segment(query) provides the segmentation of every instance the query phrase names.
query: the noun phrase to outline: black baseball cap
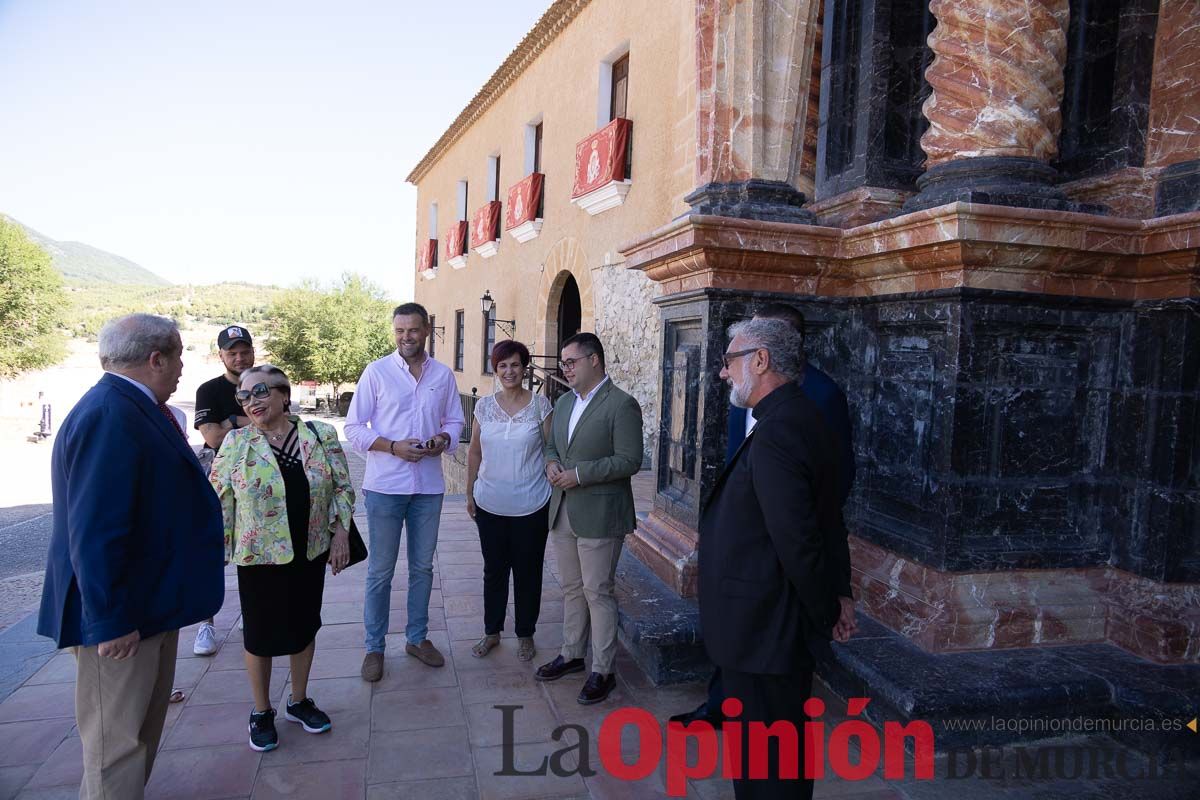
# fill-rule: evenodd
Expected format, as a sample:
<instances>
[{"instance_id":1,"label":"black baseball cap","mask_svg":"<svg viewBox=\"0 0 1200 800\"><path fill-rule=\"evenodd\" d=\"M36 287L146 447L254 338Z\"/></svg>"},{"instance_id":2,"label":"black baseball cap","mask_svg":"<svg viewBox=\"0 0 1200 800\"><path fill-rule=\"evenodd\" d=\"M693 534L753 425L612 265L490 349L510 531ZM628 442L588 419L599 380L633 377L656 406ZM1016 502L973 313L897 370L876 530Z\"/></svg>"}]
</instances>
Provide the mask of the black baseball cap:
<instances>
[{"instance_id":1,"label":"black baseball cap","mask_svg":"<svg viewBox=\"0 0 1200 800\"><path fill-rule=\"evenodd\" d=\"M252 347L253 343L250 332L245 328L237 325L227 327L220 332L217 340L218 348L222 350L227 350L234 344L238 342L243 342Z\"/></svg>"}]
</instances>

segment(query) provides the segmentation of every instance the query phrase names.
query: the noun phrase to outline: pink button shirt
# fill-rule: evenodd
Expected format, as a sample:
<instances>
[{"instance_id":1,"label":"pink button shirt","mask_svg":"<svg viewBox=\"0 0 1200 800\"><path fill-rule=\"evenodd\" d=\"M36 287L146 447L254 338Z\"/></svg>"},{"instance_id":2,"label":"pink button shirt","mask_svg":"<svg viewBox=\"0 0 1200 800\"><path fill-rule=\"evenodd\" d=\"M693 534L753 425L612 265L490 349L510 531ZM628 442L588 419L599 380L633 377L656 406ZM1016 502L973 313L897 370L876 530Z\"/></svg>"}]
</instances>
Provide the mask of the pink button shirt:
<instances>
[{"instance_id":1,"label":"pink button shirt","mask_svg":"<svg viewBox=\"0 0 1200 800\"><path fill-rule=\"evenodd\" d=\"M370 450L371 445L380 437L390 440L418 439L423 442L444 431L450 438L449 453L457 448L464 421L461 402L453 374L447 366L427 356L419 380L415 380L407 364L397 351L366 366L360 378L346 417L345 433L355 450L366 453L367 464L363 484L365 490L388 494L442 494L445 490L440 457L428 457L414 463L386 453Z\"/></svg>"}]
</instances>

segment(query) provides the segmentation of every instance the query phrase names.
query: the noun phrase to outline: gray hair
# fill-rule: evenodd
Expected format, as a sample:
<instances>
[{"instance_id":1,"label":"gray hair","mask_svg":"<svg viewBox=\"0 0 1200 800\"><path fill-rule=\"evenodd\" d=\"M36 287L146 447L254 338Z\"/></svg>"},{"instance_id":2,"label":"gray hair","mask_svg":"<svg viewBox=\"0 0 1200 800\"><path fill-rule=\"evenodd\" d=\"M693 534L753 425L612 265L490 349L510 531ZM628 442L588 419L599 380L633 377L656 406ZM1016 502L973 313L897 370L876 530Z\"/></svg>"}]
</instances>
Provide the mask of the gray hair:
<instances>
[{"instance_id":1,"label":"gray hair","mask_svg":"<svg viewBox=\"0 0 1200 800\"><path fill-rule=\"evenodd\" d=\"M730 327L728 332L731 340L740 335L746 340L747 346L765 349L769 352L769 364L771 371L778 373L790 381L799 381L804 371L803 338L790 323L779 319L767 318L755 318L736 323Z\"/></svg>"},{"instance_id":2,"label":"gray hair","mask_svg":"<svg viewBox=\"0 0 1200 800\"><path fill-rule=\"evenodd\" d=\"M154 351L173 355L181 349L179 330L174 320L166 317L142 313L134 313L114 319L105 324L99 335L99 357L103 369L137 367L146 363Z\"/></svg>"},{"instance_id":3,"label":"gray hair","mask_svg":"<svg viewBox=\"0 0 1200 800\"><path fill-rule=\"evenodd\" d=\"M281 368L269 363L262 363L254 366L244 371L239 378L239 386L243 383L248 375L261 374L268 377L282 379L282 388L288 389L290 396L290 382L286 374Z\"/></svg>"}]
</instances>

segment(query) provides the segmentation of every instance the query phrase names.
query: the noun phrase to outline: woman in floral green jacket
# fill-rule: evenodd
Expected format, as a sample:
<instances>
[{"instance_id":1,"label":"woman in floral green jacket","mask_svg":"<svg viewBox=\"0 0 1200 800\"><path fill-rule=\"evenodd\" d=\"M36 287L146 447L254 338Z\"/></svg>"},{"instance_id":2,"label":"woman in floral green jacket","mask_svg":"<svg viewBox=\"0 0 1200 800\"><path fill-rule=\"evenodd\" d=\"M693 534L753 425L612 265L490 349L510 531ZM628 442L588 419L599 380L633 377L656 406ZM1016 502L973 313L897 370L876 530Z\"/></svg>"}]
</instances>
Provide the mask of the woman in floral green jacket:
<instances>
[{"instance_id":1,"label":"woman in floral green jacket","mask_svg":"<svg viewBox=\"0 0 1200 800\"><path fill-rule=\"evenodd\" d=\"M269 698L272 657L290 656L292 692L285 709L285 719L299 723L308 733L322 733L332 728L329 718L306 694L320 618L326 563L336 575L349 561L348 533L354 508L354 495L346 458L333 426L315 421L310 428L290 413L290 383L282 370L266 363L243 372L236 395L252 423L227 434L209 476L223 508L226 562L236 564L244 632L245 660L255 702L249 725L251 749L262 751L274 749L278 742Z\"/></svg>"}]
</instances>

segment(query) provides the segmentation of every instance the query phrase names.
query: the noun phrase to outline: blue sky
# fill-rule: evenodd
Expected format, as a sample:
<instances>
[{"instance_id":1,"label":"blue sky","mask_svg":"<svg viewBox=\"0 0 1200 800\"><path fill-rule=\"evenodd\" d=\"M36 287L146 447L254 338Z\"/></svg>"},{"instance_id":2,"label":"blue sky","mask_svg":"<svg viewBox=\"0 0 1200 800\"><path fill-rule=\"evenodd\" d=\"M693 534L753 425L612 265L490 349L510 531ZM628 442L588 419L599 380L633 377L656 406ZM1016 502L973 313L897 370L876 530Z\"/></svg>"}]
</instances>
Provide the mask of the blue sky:
<instances>
[{"instance_id":1,"label":"blue sky","mask_svg":"<svg viewBox=\"0 0 1200 800\"><path fill-rule=\"evenodd\" d=\"M551 0L461 0L456 2L247 0L0 0L0 210L56 239L82 241L125 256L175 282L215 282L234 279L285 285L310 277L331 281L344 271L361 271L399 300L411 297L415 191L403 179L547 7Z\"/></svg>"}]
</instances>

